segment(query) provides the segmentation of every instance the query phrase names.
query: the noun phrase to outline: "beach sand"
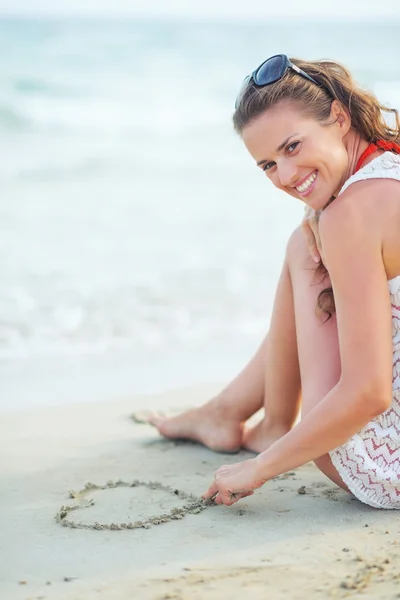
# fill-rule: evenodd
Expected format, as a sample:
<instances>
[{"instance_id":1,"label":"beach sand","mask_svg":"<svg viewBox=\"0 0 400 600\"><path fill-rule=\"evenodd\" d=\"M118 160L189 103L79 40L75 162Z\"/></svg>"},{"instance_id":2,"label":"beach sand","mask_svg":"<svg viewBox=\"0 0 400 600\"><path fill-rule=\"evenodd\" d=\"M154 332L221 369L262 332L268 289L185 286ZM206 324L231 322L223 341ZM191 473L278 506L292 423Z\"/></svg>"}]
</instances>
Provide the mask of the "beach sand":
<instances>
[{"instance_id":1,"label":"beach sand","mask_svg":"<svg viewBox=\"0 0 400 600\"><path fill-rule=\"evenodd\" d=\"M128 417L133 411L148 408L182 407L199 404L214 393L219 386L207 385L161 394L5 413L1 415L0 441L1 471L0 496L0 597L8 600L47 599L89 600L93 598L160 600L238 599L243 597L255 599L400 598L400 526L397 512L373 510L334 486L311 464L270 481L252 497L230 507L202 506L198 499L210 484L215 470L221 465L248 458L250 454L243 451L236 455L216 454L199 445L162 439L152 427L136 424ZM92 527L97 521L104 527L141 522L145 527L121 530L69 528L55 521L57 512L64 519ZM88 482L106 489L90 489L79 495ZM130 487L115 482L132 483L135 479L146 484ZM66 512L62 506L78 506L71 512Z\"/></svg>"}]
</instances>

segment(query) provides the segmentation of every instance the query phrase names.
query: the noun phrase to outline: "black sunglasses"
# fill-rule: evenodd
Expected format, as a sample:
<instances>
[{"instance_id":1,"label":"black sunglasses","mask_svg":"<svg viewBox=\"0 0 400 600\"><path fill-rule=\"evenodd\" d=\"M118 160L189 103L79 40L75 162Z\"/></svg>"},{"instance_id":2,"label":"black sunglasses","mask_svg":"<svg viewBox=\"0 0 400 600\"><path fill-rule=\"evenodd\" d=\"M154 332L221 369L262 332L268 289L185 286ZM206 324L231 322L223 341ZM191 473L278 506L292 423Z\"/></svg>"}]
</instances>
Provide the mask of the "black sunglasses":
<instances>
[{"instance_id":1,"label":"black sunglasses","mask_svg":"<svg viewBox=\"0 0 400 600\"><path fill-rule=\"evenodd\" d=\"M271 57L266 60L254 71L244 79L235 103L235 109L236 109L243 94L248 85L252 80L257 87L262 87L273 84L283 78L289 68L291 69L303 77L320 87L324 87L313 78L291 62L287 56L283 54L279 54Z\"/></svg>"}]
</instances>

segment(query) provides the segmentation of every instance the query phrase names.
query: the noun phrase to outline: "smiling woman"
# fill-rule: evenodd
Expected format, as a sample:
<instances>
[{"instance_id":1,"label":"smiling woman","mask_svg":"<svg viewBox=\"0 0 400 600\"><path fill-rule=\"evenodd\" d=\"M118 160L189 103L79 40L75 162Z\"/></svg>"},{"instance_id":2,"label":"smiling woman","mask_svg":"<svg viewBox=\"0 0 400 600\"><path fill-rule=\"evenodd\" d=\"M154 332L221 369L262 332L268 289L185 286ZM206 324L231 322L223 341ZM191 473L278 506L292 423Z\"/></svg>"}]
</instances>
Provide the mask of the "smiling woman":
<instances>
[{"instance_id":1,"label":"smiling woman","mask_svg":"<svg viewBox=\"0 0 400 600\"><path fill-rule=\"evenodd\" d=\"M187 437L198 440L213 449L231 451L241 446L258 453L258 457L235 465L220 467L205 497L229 505L246 496L272 478L312 460L334 482L364 502L378 508L400 508L400 334L400 238L400 124L396 111L382 106L372 94L357 87L346 67L332 61L305 62L279 55L267 60L246 79L236 103L233 123L254 160L275 186L320 214L319 231L323 261L321 278L317 275L301 227L294 231L288 243L286 257L276 295L270 330L258 352L238 377L207 405L169 420L154 414L149 420L167 437ZM315 307L328 285L332 287L336 312L330 311L326 320ZM250 428L245 421L263 406L265 410L263 421ZM391 128L384 119L385 110L394 113L396 123ZM301 404L302 420L294 427Z\"/></svg>"},{"instance_id":2,"label":"smiling woman","mask_svg":"<svg viewBox=\"0 0 400 600\"><path fill-rule=\"evenodd\" d=\"M240 94L233 120L235 129L241 136L250 153L276 186L296 197L308 198L313 190L312 209L323 209L332 197L336 196L352 172L345 147L337 142L352 129L353 143L379 140L379 139L399 141L398 127L392 128L385 122L384 112L394 113L397 120L397 111L382 105L372 94L357 87L349 71L343 66L333 61L303 61L295 59L290 61L283 55L277 55L264 62L252 74ZM291 159L301 151L304 167ZM313 162L319 164L321 168L310 171L310 166ZM318 176L318 189L315 183Z\"/></svg>"}]
</instances>

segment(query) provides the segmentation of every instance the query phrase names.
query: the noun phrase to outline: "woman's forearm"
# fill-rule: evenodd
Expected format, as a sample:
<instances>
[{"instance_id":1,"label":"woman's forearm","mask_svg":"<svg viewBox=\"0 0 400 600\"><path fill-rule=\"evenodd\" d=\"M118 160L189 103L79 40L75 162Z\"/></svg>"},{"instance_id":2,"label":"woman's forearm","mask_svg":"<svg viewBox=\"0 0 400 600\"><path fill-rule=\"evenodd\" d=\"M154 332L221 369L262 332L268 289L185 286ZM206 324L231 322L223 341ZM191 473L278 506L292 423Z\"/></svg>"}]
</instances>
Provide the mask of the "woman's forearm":
<instances>
[{"instance_id":1,"label":"woman's forearm","mask_svg":"<svg viewBox=\"0 0 400 600\"><path fill-rule=\"evenodd\" d=\"M359 431L372 419L385 410L384 402L378 405L375 399L350 392L340 381L315 408L290 431L257 457L261 477L267 481L276 476L316 459L344 443L353 435Z\"/></svg>"}]
</instances>

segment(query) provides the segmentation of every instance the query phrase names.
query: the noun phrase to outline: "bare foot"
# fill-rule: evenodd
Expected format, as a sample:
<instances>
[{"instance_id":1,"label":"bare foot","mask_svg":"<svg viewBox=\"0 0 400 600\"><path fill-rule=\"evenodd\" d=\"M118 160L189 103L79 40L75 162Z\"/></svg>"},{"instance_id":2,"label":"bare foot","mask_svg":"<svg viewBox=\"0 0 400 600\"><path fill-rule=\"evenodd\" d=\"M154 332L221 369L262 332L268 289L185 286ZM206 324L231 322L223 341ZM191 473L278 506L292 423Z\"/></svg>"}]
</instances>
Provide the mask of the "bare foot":
<instances>
[{"instance_id":1,"label":"bare foot","mask_svg":"<svg viewBox=\"0 0 400 600\"><path fill-rule=\"evenodd\" d=\"M290 429L290 427L281 426L283 425L273 427L264 419L252 427L248 426L243 430L242 446L246 449L258 454L264 451L272 445L276 441L285 435Z\"/></svg>"},{"instance_id":2,"label":"bare foot","mask_svg":"<svg viewBox=\"0 0 400 600\"><path fill-rule=\"evenodd\" d=\"M167 417L156 413L150 414L147 420L149 424L153 425L158 429L159 433L165 437L173 439L187 439L199 442L212 450L219 452L236 452L241 449L243 424L228 415L226 410L219 409L212 401L201 407L189 410L177 416Z\"/></svg>"}]
</instances>

